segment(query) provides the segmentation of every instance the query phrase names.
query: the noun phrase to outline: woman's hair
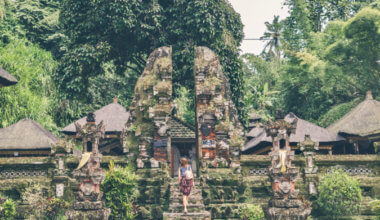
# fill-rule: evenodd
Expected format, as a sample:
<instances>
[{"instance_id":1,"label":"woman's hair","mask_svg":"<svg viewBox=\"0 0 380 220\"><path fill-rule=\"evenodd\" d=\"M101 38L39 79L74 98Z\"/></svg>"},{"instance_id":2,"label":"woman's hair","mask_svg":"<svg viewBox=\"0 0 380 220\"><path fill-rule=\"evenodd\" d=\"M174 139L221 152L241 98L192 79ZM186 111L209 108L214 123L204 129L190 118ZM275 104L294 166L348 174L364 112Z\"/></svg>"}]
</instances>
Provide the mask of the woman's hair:
<instances>
[{"instance_id":1,"label":"woman's hair","mask_svg":"<svg viewBox=\"0 0 380 220\"><path fill-rule=\"evenodd\" d=\"M188 163L188 162L186 158L184 157L182 157L181 160L181 166L183 167L189 164Z\"/></svg>"}]
</instances>

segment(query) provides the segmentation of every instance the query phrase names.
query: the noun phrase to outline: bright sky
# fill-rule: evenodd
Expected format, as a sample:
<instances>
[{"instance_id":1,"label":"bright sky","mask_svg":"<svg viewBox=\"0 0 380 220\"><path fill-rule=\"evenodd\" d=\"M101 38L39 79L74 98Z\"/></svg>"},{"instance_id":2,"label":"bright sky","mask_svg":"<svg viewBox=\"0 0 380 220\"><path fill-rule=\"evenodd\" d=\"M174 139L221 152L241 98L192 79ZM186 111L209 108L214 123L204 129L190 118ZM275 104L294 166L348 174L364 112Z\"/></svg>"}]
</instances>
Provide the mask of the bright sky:
<instances>
[{"instance_id":1,"label":"bright sky","mask_svg":"<svg viewBox=\"0 0 380 220\"><path fill-rule=\"evenodd\" d=\"M288 16L288 10L283 4L284 0L229 0L233 7L241 16L242 21L244 25L245 38L260 38L266 30L265 23L267 21L271 22L274 15L279 15L281 20ZM264 48L265 42L257 40L244 40L241 47L243 53L249 53L260 54L263 48Z\"/></svg>"}]
</instances>

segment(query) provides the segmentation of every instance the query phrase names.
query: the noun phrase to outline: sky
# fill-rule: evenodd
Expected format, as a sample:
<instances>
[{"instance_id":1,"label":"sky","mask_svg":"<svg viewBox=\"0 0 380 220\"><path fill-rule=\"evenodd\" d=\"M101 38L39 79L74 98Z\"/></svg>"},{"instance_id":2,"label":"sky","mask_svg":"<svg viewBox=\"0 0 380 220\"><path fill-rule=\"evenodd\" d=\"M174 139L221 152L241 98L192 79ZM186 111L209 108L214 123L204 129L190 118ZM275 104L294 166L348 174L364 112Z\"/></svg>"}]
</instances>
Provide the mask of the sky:
<instances>
[{"instance_id":1,"label":"sky","mask_svg":"<svg viewBox=\"0 0 380 220\"><path fill-rule=\"evenodd\" d=\"M266 30L265 23L267 21L271 22L274 15L279 15L281 20L288 16L288 10L283 4L284 0L229 0L235 10L241 15L241 19L244 25L245 39L250 38L260 38ZM254 40L244 40L241 47L243 53L249 53L260 54L264 47L265 43L264 41Z\"/></svg>"}]
</instances>

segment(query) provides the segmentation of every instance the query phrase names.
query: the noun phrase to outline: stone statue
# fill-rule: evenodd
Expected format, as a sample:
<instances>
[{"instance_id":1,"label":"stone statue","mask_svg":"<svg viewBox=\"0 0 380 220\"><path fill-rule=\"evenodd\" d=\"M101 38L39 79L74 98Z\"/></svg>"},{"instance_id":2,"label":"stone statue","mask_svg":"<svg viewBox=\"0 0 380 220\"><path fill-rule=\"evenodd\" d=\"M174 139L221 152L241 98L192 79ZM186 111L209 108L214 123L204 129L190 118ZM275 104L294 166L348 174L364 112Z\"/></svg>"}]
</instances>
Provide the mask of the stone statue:
<instances>
[{"instance_id":1,"label":"stone statue","mask_svg":"<svg viewBox=\"0 0 380 220\"><path fill-rule=\"evenodd\" d=\"M93 113L89 113L87 119L87 123L82 126L76 123L77 135L78 137L82 138L83 146L83 151L77 168L72 172L73 176L76 180L76 184L78 184L77 191L74 193L75 197L75 201L72 208L66 212L67 219L72 220L86 219L103 220L109 219L110 209L105 208L105 203L101 200L103 194L100 190L100 186L103 181L106 172L100 167L102 156L98 149L98 146L100 139L104 138L105 128L103 121L96 125L95 120L95 116ZM59 189L57 187L57 193L59 193Z\"/></svg>"}]
</instances>

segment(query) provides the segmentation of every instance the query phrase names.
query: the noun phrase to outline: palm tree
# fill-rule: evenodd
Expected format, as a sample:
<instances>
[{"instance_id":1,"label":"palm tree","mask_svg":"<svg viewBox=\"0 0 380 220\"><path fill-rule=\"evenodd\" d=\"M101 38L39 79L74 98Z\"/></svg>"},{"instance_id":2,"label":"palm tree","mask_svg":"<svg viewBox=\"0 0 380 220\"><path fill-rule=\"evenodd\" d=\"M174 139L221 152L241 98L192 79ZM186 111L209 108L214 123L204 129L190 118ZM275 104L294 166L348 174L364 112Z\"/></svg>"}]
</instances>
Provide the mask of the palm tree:
<instances>
[{"instance_id":1,"label":"palm tree","mask_svg":"<svg viewBox=\"0 0 380 220\"><path fill-rule=\"evenodd\" d=\"M279 20L279 16L274 16L272 23L266 22L265 23L267 30L262 37L259 38L262 40L268 40L262 52L263 54L267 54L270 57L274 55L277 59L279 59L281 55L281 51L282 33L281 35L282 28L282 24Z\"/></svg>"}]
</instances>

